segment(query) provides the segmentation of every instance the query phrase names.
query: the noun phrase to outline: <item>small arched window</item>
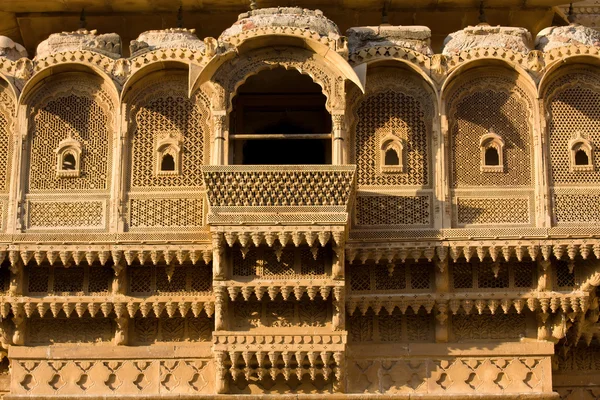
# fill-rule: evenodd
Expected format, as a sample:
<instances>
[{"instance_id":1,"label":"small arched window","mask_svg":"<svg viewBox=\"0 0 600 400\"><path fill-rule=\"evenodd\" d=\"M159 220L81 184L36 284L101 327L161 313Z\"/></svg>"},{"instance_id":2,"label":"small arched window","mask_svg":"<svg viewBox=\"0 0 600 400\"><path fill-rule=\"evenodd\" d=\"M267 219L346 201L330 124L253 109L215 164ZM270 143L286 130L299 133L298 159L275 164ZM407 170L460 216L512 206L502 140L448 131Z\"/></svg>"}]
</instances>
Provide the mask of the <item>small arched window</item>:
<instances>
[{"instance_id":1,"label":"small arched window","mask_svg":"<svg viewBox=\"0 0 600 400\"><path fill-rule=\"evenodd\" d=\"M404 160L403 153L404 145L400 139L392 133L385 136L381 141L381 153L379 163L381 172L386 173L400 173L404 172Z\"/></svg>"},{"instance_id":2,"label":"small arched window","mask_svg":"<svg viewBox=\"0 0 600 400\"><path fill-rule=\"evenodd\" d=\"M175 162L173 156L170 154L164 154L162 159L161 166L161 171L174 171L175 169Z\"/></svg>"},{"instance_id":3,"label":"small arched window","mask_svg":"<svg viewBox=\"0 0 600 400\"><path fill-rule=\"evenodd\" d=\"M181 166L181 141L178 139L179 135L173 132L162 133L162 138L157 141L155 157L156 158L155 167L156 175L179 175Z\"/></svg>"},{"instance_id":4,"label":"small arched window","mask_svg":"<svg viewBox=\"0 0 600 400\"><path fill-rule=\"evenodd\" d=\"M594 171L593 151L594 149L592 144L581 132L577 131L569 143L570 151L571 172L585 172Z\"/></svg>"},{"instance_id":5,"label":"small arched window","mask_svg":"<svg viewBox=\"0 0 600 400\"><path fill-rule=\"evenodd\" d=\"M66 171L75 170L77 169L76 160L74 155L70 153L69 153L64 156L62 165L62 169Z\"/></svg>"},{"instance_id":6,"label":"small arched window","mask_svg":"<svg viewBox=\"0 0 600 400\"><path fill-rule=\"evenodd\" d=\"M496 166L500 165L498 150L494 147L490 147L485 150L485 158L484 160L485 166Z\"/></svg>"},{"instance_id":7,"label":"small arched window","mask_svg":"<svg viewBox=\"0 0 600 400\"><path fill-rule=\"evenodd\" d=\"M386 151L385 156L385 160L384 165L387 166L398 166L400 163L400 159L395 149L391 148L387 150Z\"/></svg>"},{"instance_id":8,"label":"small arched window","mask_svg":"<svg viewBox=\"0 0 600 400\"><path fill-rule=\"evenodd\" d=\"M505 143L501 136L497 134L491 129L487 133L481 136L480 141L480 156L481 172L504 172L504 161L503 156Z\"/></svg>"},{"instance_id":9,"label":"small arched window","mask_svg":"<svg viewBox=\"0 0 600 400\"><path fill-rule=\"evenodd\" d=\"M61 141L58 147L55 151L57 155L57 165L56 163L57 176L62 178L73 177L79 177L80 175L81 154L82 152L80 143L76 140L72 138L68 138Z\"/></svg>"}]
</instances>

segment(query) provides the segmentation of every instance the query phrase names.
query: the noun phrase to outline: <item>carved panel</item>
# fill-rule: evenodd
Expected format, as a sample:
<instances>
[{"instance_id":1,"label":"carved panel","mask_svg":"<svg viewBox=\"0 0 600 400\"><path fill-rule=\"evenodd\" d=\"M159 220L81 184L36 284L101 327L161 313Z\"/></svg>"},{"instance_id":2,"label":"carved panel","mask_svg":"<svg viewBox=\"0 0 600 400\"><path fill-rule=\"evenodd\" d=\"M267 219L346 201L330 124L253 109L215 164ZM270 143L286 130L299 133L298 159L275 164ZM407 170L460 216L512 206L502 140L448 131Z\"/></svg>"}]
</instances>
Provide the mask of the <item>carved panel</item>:
<instances>
[{"instance_id":1,"label":"carved panel","mask_svg":"<svg viewBox=\"0 0 600 400\"><path fill-rule=\"evenodd\" d=\"M67 201L55 201L51 202L43 201L28 201L29 226L32 228L70 228L74 227L81 228L104 228L105 224L105 203L101 201L77 201L73 202Z\"/></svg>"},{"instance_id":2,"label":"carved panel","mask_svg":"<svg viewBox=\"0 0 600 400\"><path fill-rule=\"evenodd\" d=\"M569 223L573 224L584 223L595 223L600 222L600 210L597 205L600 201L600 194L572 193L574 194L559 194L553 192L554 214L554 219L556 223Z\"/></svg>"},{"instance_id":3,"label":"carved panel","mask_svg":"<svg viewBox=\"0 0 600 400\"><path fill-rule=\"evenodd\" d=\"M187 78L172 71L168 78L164 77L146 82L144 89L132 101L133 106L130 111L130 128L132 132L131 157L131 188L198 187L203 185L201 170L204 161L205 137L209 131L207 123L208 114L205 105L208 101L200 90L192 98L188 98ZM155 151L158 141L170 137L181 140L181 174L161 175L156 174Z\"/></svg>"},{"instance_id":4,"label":"carved panel","mask_svg":"<svg viewBox=\"0 0 600 400\"><path fill-rule=\"evenodd\" d=\"M596 166L592 170L584 171L572 171L570 159L571 148L568 143L579 134L588 139L594 146L594 155L598 155L598 151L600 144L600 114L597 105L600 100L600 87L598 83L599 76L596 71L589 69L577 68L567 73L560 75L547 89L546 103L549 114L548 119L550 172L553 185L588 184L594 185L600 183L600 174L598 157L591 157ZM582 198L583 203L585 208L586 199Z\"/></svg>"},{"instance_id":5,"label":"carved panel","mask_svg":"<svg viewBox=\"0 0 600 400\"><path fill-rule=\"evenodd\" d=\"M524 91L515 84L514 80L498 76L480 76L470 80L449 99L449 130L451 137L450 145L451 151L450 163L451 177L451 186L455 188L466 186L528 186L532 184L532 122L531 103ZM505 142L504 152L504 172L482 172L480 168L480 154L479 139L491 130L495 131Z\"/></svg>"},{"instance_id":6,"label":"carved panel","mask_svg":"<svg viewBox=\"0 0 600 400\"><path fill-rule=\"evenodd\" d=\"M3 80L0 83L0 165L0 176L3 176L0 180L0 192L7 192L9 188L10 174L10 167L13 151L10 140L13 127L15 108L14 103L10 94L8 85Z\"/></svg>"},{"instance_id":7,"label":"carved panel","mask_svg":"<svg viewBox=\"0 0 600 400\"><path fill-rule=\"evenodd\" d=\"M133 357L129 359L108 359L104 360L92 359L53 360L39 359L34 360L26 359L15 360L11 382L11 393L36 397L46 395L94 396L153 395L192 395L214 393L214 378L215 374L212 359L190 358L142 359Z\"/></svg>"},{"instance_id":8,"label":"carved panel","mask_svg":"<svg viewBox=\"0 0 600 400\"><path fill-rule=\"evenodd\" d=\"M232 316L232 322L235 329L239 330L263 327L271 327L275 328L288 327L324 327L328 325L331 318L331 300L325 301L320 297L310 300L306 295L299 301L289 298L285 301L279 294L274 301L264 297L261 301L257 301L254 296L247 301L240 300L228 303Z\"/></svg>"},{"instance_id":9,"label":"carved panel","mask_svg":"<svg viewBox=\"0 0 600 400\"><path fill-rule=\"evenodd\" d=\"M497 313L494 315L487 313L481 315L477 314L472 314L468 315L461 313L451 316L452 332L455 341L461 342L467 342L473 340L518 340L526 336L526 327L527 323L525 315L513 313L505 314Z\"/></svg>"},{"instance_id":10,"label":"carved panel","mask_svg":"<svg viewBox=\"0 0 600 400\"><path fill-rule=\"evenodd\" d=\"M212 273L210 268L205 265L176 265L173 270L170 279L164 264L160 265L137 265L129 268L129 292L133 295L169 294L198 293L205 293L211 290L212 286Z\"/></svg>"},{"instance_id":11,"label":"carved panel","mask_svg":"<svg viewBox=\"0 0 600 400\"><path fill-rule=\"evenodd\" d=\"M459 197L457 200L457 224L484 224L488 225L505 224L530 224L530 202L529 198L471 198Z\"/></svg>"},{"instance_id":12,"label":"carved panel","mask_svg":"<svg viewBox=\"0 0 600 400\"><path fill-rule=\"evenodd\" d=\"M496 357L483 356L479 357L465 357L434 360L416 357L412 358L348 360L348 373L349 393L420 394L437 394L441 396L457 393L467 395L481 393L503 395L521 393L552 392L549 384L550 364L550 357Z\"/></svg>"},{"instance_id":13,"label":"carved panel","mask_svg":"<svg viewBox=\"0 0 600 400\"><path fill-rule=\"evenodd\" d=\"M376 264L370 263L363 265L351 266L348 270L350 289L353 292L380 292L401 291L416 291L426 292L431 290L432 286L433 268L433 264L425 261L416 262L407 260L405 263L398 262L394 262L390 264Z\"/></svg>"},{"instance_id":14,"label":"carved panel","mask_svg":"<svg viewBox=\"0 0 600 400\"><path fill-rule=\"evenodd\" d=\"M355 161L357 165L357 185L380 185L425 186L429 185L429 143L428 134L430 129L427 125L425 116L430 110L430 104L423 104L428 98L426 91L411 79L405 79L407 86L397 80L398 75L385 74L381 79L385 81L379 88L379 92L368 95L355 106L354 145L353 152ZM379 156L382 139L390 135L396 137L404 143L404 173L382 173L379 165L381 161Z\"/></svg>"},{"instance_id":15,"label":"carved panel","mask_svg":"<svg viewBox=\"0 0 600 400\"><path fill-rule=\"evenodd\" d=\"M414 313L411 309L403 313L396 309L391 313L382 310L377 316L370 310L363 315L357 311L347 318L348 325L349 341L354 343L367 342L377 343L380 342L432 342L434 337L433 315L428 313L424 310Z\"/></svg>"},{"instance_id":16,"label":"carved panel","mask_svg":"<svg viewBox=\"0 0 600 400\"><path fill-rule=\"evenodd\" d=\"M129 206L129 227L133 229L140 228L197 228L203 226L203 199L197 199L182 198L174 199L162 199L154 198L152 199L131 199Z\"/></svg>"},{"instance_id":17,"label":"carved panel","mask_svg":"<svg viewBox=\"0 0 600 400\"><path fill-rule=\"evenodd\" d=\"M194 317L189 315L184 318L179 316L171 317L161 316L161 318L151 317L142 317L139 313L129 326L132 331L131 339L133 344L140 345L144 345L163 342L202 342L211 341L214 323L213 319L206 316L203 312L199 317Z\"/></svg>"},{"instance_id":18,"label":"carved panel","mask_svg":"<svg viewBox=\"0 0 600 400\"><path fill-rule=\"evenodd\" d=\"M431 226L431 203L430 196L358 196L356 200L356 222L358 226L372 226L407 225L415 226L413 225Z\"/></svg>"},{"instance_id":19,"label":"carved panel","mask_svg":"<svg viewBox=\"0 0 600 400\"><path fill-rule=\"evenodd\" d=\"M32 102L31 137L29 191L68 190L108 190L112 163L112 136L113 132L112 109L112 101L102 85L87 79L78 81L71 79L59 80L46 85ZM62 178L57 175L56 151L61 141L68 138L76 139L81 145L81 156L80 173L78 177Z\"/></svg>"},{"instance_id":20,"label":"carved panel","mask_svg":"<svg viewBox=\"0 0 600 400\"><path fill-rule=\"evenodd\" d=\"M112 319L98 317L98 318L85 317L81 318L66 318L62 317L52 318L41 318L35 317L29 319L27 325L28 329L27 340L30 345L38 345L56 343L85 343L110 342L114 336L115 325Z\"/></svg>"}]
</instances>

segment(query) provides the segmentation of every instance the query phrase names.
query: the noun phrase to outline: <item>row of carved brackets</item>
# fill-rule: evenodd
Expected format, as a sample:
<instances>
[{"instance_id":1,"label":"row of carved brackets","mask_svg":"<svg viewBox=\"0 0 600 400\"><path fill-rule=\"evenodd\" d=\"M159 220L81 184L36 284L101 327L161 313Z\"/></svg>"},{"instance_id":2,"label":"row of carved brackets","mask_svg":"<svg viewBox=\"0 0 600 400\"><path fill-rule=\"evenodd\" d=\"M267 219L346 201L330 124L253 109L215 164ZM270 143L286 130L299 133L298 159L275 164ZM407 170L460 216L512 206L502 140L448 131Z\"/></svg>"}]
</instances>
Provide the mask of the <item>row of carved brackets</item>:
<instances>
[{"instance_id":1,"label":"row of carved brackets","mask_svg":"<svg viewBox=\"0 0 600 400\"><path fill-rule=\"evenodd\" d=\"M315 281L299 281L290 286L287 282L274 283L262 285L258 282L246 285L233 284L230 282L226 284L218 281L214 282L216 292L218 288L226 288L232 302L237 300L240 294L244 301L249 301L253 293L260 302L263 298L266 293L273 302L276 299L278 294L281 293L283 300L287 301L293 293L296 300L300 301L305 292L311 301L315 300L318 294L325 301L333 291L333 299L340 302L344 297L344 291L343 282L331 280L324 280L321 282Z\"/></svg>"},{"instance_id":2,"label":"row of carved brackets","mask_svg":"<svg viewBox=\"0 0 600 400\"><path fill-rule=\"evenodd\" d=\"M573 293L565 294L553 292L542 292L533 294L527 294L519 298L515 298L500 296L489 296L473 294L470 298L461 298L437 295L417 296L352 296L346 301L347 306L346 310L349 315L353 315L357 310L364 316L370 308L377 316L384 308L390 315L396 307L403 315L410 307L416 314L422 306L426 312L430 313L435 308L446 313L449 309L454 316L462 309L467 315L474 314L482 314L488 310L492 314L501 313L508 314L512 306L519 315L525 307L533 312L540 311L545 314L561 311L566 314L575 313L586 313L588 309L598 307L597 300L591 299L588 293Z\"/></svg>"},{"instance_id":3,"label":"row of carved brackets","mask_svg":"<svg viewBox=\"0 0 600 400\"><path fill-rule=\"evenodd\" d=\"M315 380L317 375L323 375L325 380L329 379L332 372L337 374L339 365L343 359L343 351L315 350L301 351L271 350L265 351L260 350L256 351L251 350L237 351L221 351L216 353L219 358L221 363L224 364L228 355L230 367L228 371L231 375L234 382L244 375L247 380L252 376L257 376L261 380L268 375L274 380L281 374L285 380L289 380L293 376L297 376L300 381L305 374L310 375L311 380ZM256 368L249 367L255 357L258 367ZM308 360L309 368L303 367L306 358ZM283 364L283 369L275 366L279 364ZM239 369L240 362L243 362L243 367ZM267 360L271 366L267 368Z\"/></svg>"},{"instance_id":4,"label":"row of carved brackets","mask_svg":"<svg viewBox=\"0 0 600 400\"><path fill-rule=\"evenodd\" d=\"M6 249L0 250L0 263L8 256L11 266L15 267L22 261L25 266L33 259L40 266L46 259L52 265L59 259L66 268L72 264L78 265L85 260L90 266L97 260L101 265L105 265L109 259L112 259L115 265L120 265L121 260L125 261L128 266L137 260L142 264L150 260L155 265L162 261L169 265L177 261L181 264L189 260L194 264L201 260L207 264L212 260L212 247L208 245L184 245L180 246L168 245L103 246L53 245L36 245L24 246L11 246Z\"/></svg>"},{"instance_id":5,"label":"row of carved brackets","mask_svg":"<svg viewBox=\"0 0 600 400\"><path fill-rule=\"evenodd\" d=\"M81 299L55 299L55 301L48 301L44 299L16 299L0 302L0 314L3 318L7 318L11 312L15 315L24 315L30 319L35 313L44 318L50 310L52 316L56 318L62 310L67 317L77 316L81 318L87 311L91 317L96 317L101 313L106 319L113 311L117 318L127 317L134 318L137 312L144 318L148 317L153 313L154 317L160 317L164 310L167 316L171 318L178 315L184 317L191 311L194 317L198 317L203 310L209 318L214 314L215 304L213 300L207 299L200 301L195 299L178 301L164 300L142 300L129 298L121 298L117 300L101 299L94 301L81 301Z\"/></svg>"},{"instance_id":6,"label":"row of carved brackets","mask_svg":"<svg viewBox=\"0 0 600 400\"><path fill-rule=\"evenodd\" d=\"M456 263L462 256L468 262L475 258L481 261L489 257L493 263L501 260L508 261L515 257L520 263L527 256L533 260L541 256L544 261L549 261L552 256L561 259L575 260L576 256L581 256L586 261L592 254L600 260L600 240L590 239L583 240L557 241L547 240L541 241L537 240L527 241L495 241L443 242L399 243L386 246L376 246L362 245L358 243L347 243L346 248L346 256L349 263L360 261L363 265L368 260L372 260L378 263L385 261L391 263L396 260L404 262L408 259L417 260L424 258L431 262L435 259L442 261L451 260ZM440 264L440 270L444 266Z\"/></svg>"},{"instance_id":7,"label":"row of carved brackets","mask_svg":"<svg viewBox=\"0 0 600 400\"><path fill-rule=\"evenodd\" d=\"M213 234L213 245L225 242L229 247L233 247L237 243L243 248L247 248L252 245L257 247L264 243L270 247L277 245L285 246L292 244L297 247L303 244L307 244L310 248L318 244L324 247L333 239L337 246L343 245L346 233L346 226L316 226L312 227L302 226L268 227L262 229L259 227L245 228L233 227L229 226L227 227L211 227Z\"/></svg>"}]
</instances>

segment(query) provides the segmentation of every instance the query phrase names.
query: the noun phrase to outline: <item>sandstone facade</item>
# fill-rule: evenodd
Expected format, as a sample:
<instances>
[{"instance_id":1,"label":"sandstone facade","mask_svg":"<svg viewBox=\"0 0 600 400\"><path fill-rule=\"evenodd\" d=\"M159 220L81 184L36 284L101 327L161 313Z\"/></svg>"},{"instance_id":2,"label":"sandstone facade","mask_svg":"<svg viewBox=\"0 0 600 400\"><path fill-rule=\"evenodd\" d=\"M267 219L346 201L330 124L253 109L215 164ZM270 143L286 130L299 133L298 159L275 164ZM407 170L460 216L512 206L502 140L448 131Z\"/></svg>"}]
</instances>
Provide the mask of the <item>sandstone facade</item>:
<instances>
[{"instance_id":1,"label":"sandstone facade","mask_svg":"<svg viewBox=\"0 0 600 400\"><path fill-rule=\"evenodd\" d=\"M120 35L84 30L56 34L40 43L33 58L10 38L0 38L0 351L0 387L5 399L210 398L369 398L592 399L600 397L600 305L599 155L600 137L600 50L596 31L578 24L544 29L535 42L527 29L480 24L452 33L439 53L432 50L430 28L422 26L369 26L350 28L343 37L335 23L318 11L284 7L255 9L244 14L217 38L200 38L193 29L175 28L141 33L123 58Z\"/></svg>"}]
</instances>

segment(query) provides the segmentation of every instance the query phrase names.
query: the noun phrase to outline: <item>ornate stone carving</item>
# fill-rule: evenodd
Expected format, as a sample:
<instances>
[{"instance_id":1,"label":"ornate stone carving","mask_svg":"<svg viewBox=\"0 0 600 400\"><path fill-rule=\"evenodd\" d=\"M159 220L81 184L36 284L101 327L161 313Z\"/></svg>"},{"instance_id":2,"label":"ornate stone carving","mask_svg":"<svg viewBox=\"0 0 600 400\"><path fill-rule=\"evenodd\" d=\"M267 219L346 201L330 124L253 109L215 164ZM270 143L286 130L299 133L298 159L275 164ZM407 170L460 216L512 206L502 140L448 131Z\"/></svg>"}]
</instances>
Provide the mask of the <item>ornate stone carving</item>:
<instances>
[{"instance_id":1,"label":"ornate stone carving","mask_svg":"<svg viewBox=\"0 0 600 400\"><path fill-rule=\"evenodd\" d=\"M98 35L96 30L89 31L85 29L81 29L76 31L53 34L47 39L38 45L36 53L36 59L38 60L50 57L55 54L66 52L84 51L86 50L99 53L114 59L120 58L121 54L121 39L116 33L102 34Z\"/></svg>"}]
</instances>

